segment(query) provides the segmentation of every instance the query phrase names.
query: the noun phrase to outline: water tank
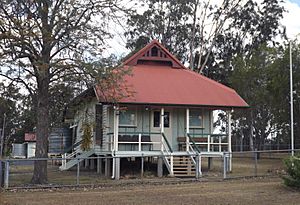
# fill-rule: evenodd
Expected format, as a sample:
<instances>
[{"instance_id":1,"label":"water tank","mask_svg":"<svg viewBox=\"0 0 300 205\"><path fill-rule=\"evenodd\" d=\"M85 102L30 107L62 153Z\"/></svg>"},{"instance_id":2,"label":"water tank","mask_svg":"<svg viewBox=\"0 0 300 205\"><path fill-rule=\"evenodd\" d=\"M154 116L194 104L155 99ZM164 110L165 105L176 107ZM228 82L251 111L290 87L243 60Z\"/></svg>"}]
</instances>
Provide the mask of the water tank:
<instances>
[{"instance_id":1,"label":"water tank","mask_svg":"<svg viewBox=\"0 0 300 205\"><path fill-rule=\"evenodd\" d=\"M12 157L17 158L26 158L26 154L27 146L26 144L19 144L13 143L12 146Z\"/></svg>"},{"instance_id":2,"label":"water tank","mask_svg":"<svg viewBox=\"0 0 300 205\"><path fill-rule=\"evenodd\" d=\"M72 139L71 130L68 128L52 128L51 132L49 136L49 148L48 153L51 154L63 154L70 146L71 148Z\"/></svg>"},{"instance_id":3,"label":"water tank","mask_svg":"<svg viewBox=\"0 0 300 205\"><path fill-rule=\"evenodd\" d=\"M27 158L30 158L35 157L36 145L36 143L34 142L27 142Z\"/></svg>"}]
</instances>

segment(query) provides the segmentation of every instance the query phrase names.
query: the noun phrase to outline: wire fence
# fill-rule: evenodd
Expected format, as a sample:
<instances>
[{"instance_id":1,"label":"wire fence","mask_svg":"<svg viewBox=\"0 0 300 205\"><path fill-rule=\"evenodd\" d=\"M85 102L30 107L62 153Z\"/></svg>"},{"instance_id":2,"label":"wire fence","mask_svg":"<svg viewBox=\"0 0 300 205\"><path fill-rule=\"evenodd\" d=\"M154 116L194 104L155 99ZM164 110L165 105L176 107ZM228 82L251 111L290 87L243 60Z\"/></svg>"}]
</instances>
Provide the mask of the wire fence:
<instances>
[{"instance_id":1,"label":"wire fence","mask_svg":"<svg viewBox=\"0 0 300 205\"><path fill-rule=\"evenodd\" d=\"M291 144L285 143L287 144L281 143L277 143L273 142L275 143L266 143L259 149L264 150L268 150L272 151L281 150L287 150L291 149ZM233 152L238 152L249 151L251 150L251 146L248 144L239 144L239 142L235 143L232 143L232 148ZM294 148L296 149L299 148L300 150L300 144L294 144Z\"/></svg>"},{"instance_id":2,"label":"wire fence","mask_svg":"<svg viewBox=\"0 0 300 205\"><path fill-rule=\"evenodd\" d=\"M65 158L43 158L15 159L9 158L0 160L0 183L5 189L10 188L26 188L39 186L31 183L34 167L34 162L38 160L47 161L48 182L47 187L66 186L91 185L95 185L107 182L112 178L112 169L114 168L112 164L113 158L120 158L121 163L120 172L120 180L144 178L151 179L157 179L158 159L167 156L165 155L143 156L133 156L127 155L117 157L107 156L103 156L83 158L78 159L74 166L67 170L61 172L60 167L64 162ZM225 152L218 156L212 157L208 155L196 154L186 154L186 156L195 157L200 157L200 160L195 160L195 176L193 179L209 180L210 179L227 179L239 177L274 176L280 176L286 174L285 170L284 159L288 158L291 154L291 149L284 150L273 150L255 151L233 152L231 153ZM163 179L172 179L166 167L163 168ZM200 167L200 175L197 171L197 167ZM231 171L230 168L230 156L231 158ZM295 150L296 154L300 150Z\"/></svg>"}]
</instances>

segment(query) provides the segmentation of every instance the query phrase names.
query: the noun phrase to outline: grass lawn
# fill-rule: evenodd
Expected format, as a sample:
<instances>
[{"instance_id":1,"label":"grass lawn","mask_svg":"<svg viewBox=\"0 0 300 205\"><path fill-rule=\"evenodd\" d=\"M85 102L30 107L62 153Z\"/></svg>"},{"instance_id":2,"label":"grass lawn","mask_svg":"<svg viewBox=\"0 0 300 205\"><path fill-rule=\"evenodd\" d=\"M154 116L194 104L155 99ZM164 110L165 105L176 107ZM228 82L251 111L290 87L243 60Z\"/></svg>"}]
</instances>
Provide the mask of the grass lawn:
<instances>
[{"instance_id":1,"label":"grass lawn","mask_svg":"<svg viewBox=\"0 0 300 205\"><path fill-rule=\"evenodd\" d=\"M283 158L287 156L281 154L277 156L273 152L272 156L262 155L262 159L258 160L257 169L257 176L267 176L269 175L276 176L279 174L285 173L284 172ZM228 177L233 177L255 176L255 161L252 156L243 154L235 155L234 153L232 163L232 172L227 174ZM22 186L26 186L29 184L32 177L33 169L33 165L10 165L9 187ZM48 179L50 184L59 185L76 185L76 166L72 170L64 171L62 172L58 170L58 166L48 164ZM204 178L222 179L223 175L223 162L222 158L214 158L213 163L212 169L208 171L207 163L207 158L202 158L202 169ZM96 184L104 182L110 179L102 177L93 170L89 170L81 168L80 173L80 184ZM125 179L132 178L140 178L140 172L139 170L140 164L137 164L138 168L134 172L123 175L120 177ZM145 178L155 178L156 172L156 164L155 167L152 167L152 172L145 170Z\"/></svg>"},{"instance_id":2,"label":"grass lawn","mask_svg":"<svg viewBox=\"0 0 300 205\"><path fill-rule=\"evenodd\" d=\"M143 183L143 180L138 180L133 184L127 183L131 180L121 180L118 184L112 183L108 186L102 186L94 188L81 188L73 189L69 188L52 190L48 189L44 190L14 190L0 193L0 205L49 205L70 204L74 205L85 204L89 205L100 204L151 204L155 205L160 204L168 204L172 205L177 204L240 204L247 205L262 204L266 205L271 204L300 204L300 191L291 189L284 186L281 179L276 177L270 177L268 178L239 179L220 181L206 181L178 183L173 183L163 182L158 185L154 183Z\"/></svg>"}]
</instances>

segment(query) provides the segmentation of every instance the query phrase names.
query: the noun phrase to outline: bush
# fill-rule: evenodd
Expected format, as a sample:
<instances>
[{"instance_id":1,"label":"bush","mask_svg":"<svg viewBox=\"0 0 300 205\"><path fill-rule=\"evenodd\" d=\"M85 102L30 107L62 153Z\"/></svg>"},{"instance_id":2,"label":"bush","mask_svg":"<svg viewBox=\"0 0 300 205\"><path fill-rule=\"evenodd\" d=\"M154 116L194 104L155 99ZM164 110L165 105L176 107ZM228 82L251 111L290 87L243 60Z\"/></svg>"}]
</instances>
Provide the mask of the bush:
<instances>
[{"instance_id":1,"label":"bush","mask_svg":"<svg viewBox=\"0 0 300 205\"><path fill-rule=\"evenodd\" d=\"M288 186L300 188L300 154L295 155L297 156L291 156L288 158L284 160L285 166L286 164L287 172L288 176L284 176L283 179L285 184Z\"/></svg>"},{"instance_id":2,"label":"bush","mask_svg":"<svg viewBox=\"0 0 300 205\"><path fill-rule=\"evenodd\" d=\"M92 143L92 136L93 138L92 129L92 125L87 122L84 122L81 129L82 129L83 133L81 147L82 150L85 151L89 150Z\"/></svg>"}]
</instances>

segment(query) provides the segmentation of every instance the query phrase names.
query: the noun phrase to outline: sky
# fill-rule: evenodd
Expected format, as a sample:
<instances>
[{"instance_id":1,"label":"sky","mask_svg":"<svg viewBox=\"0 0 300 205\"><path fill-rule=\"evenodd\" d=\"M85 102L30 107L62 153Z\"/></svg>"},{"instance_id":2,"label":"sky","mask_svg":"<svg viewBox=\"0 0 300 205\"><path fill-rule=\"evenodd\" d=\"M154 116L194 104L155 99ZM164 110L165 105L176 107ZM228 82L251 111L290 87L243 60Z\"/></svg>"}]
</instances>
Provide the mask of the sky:
<instances>
[{"instance_id":1,"label":"sky","mask_svg":"<svg viewBox=\"0 0 300 205\"><path fill-rule=\"evenodd\" d=\"M284 4L285 7L287 11L288 12L284 13L284 17L282 20L282 24L285 25L287 30L286 30L288 38L293 39L295 38L297 34L300 34L300 0L287 0Z\"/></svg>"},{"instance_id":2,"label":"sky","mask_svg":"<svg viewBox=\"0 0 300 205\"><path fill-rule=\"evenodd\" d=\"M286 0L283 4L286 10L287 10L284 14L282 21L281 19L281 24L286 27L287 37L290 39L295 39L298 34L300 39L300 0ZM126 39L123 37L121 37L121 34L117 34L112 42L111 40L110 43L110 47L107 51L106 55L110 53L113 53L118 56L125 55L130 51L125 48ZM263 0L257 0L259 2Z\"/></svg>"}]
</instances>

